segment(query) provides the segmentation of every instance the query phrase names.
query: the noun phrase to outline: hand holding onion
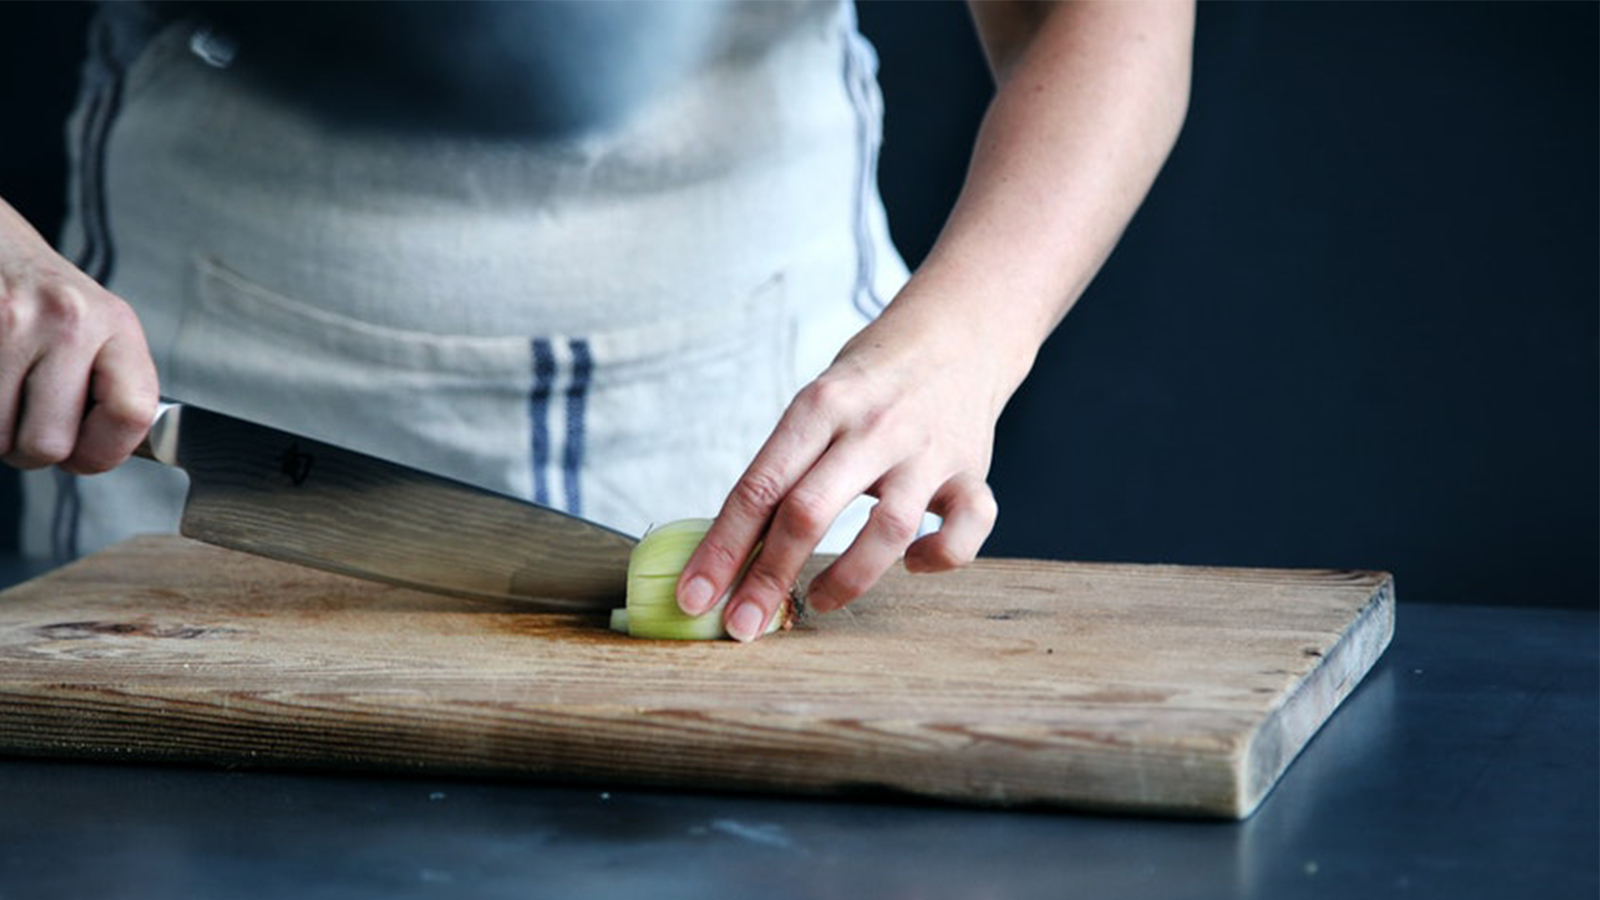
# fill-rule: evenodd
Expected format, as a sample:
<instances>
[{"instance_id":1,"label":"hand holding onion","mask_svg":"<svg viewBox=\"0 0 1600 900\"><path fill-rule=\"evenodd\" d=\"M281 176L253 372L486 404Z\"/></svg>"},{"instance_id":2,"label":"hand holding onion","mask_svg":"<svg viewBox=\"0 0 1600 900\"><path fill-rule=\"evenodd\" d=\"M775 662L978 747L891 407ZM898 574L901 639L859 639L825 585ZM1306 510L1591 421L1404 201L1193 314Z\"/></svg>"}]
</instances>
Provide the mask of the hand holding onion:
<instances>
[{"instance_id":1,"label":"hand holding onion","mask_svg":"<svg viewBox=\"0 0 1600 900\"><path fill-rule=\"evenodd\" d=\"M676 597L686 615L703 615L720 604L728 635L747 641L767 632L786 604L806 562L841 510L863 493L879 499L860 535L804 590L808 607L820 613L840 608L863 594L903 555L907 569L923 572L951 569L972 561L993 526L997 507L985 481L998 414L1033 356L1004 358L959 319L923 314L907 290L888 311L847 345L830 368L799 394L735 487L678 579ZM944 517L941 530L919 536L919 527L927 510Z\"/></svg>"}]
</instances>

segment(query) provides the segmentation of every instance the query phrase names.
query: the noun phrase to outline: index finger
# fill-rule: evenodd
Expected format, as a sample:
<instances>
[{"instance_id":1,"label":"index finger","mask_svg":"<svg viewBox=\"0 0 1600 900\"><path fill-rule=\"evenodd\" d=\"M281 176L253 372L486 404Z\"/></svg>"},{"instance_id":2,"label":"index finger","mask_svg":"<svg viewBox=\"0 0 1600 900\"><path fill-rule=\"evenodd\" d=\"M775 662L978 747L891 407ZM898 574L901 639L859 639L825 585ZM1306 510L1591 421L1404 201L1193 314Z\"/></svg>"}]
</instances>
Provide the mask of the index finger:
<instances>
[{"instance_id":1,"label":"index finger","mask_svg":"<svg viewBox=\"0 0 1600 900\"><path fill-rule=\"evenodd\" d=\"M61 469L75 474L95 474L109 470L127 458L147 433L159 403L159 388L157 374L140 335L114 337L102 348L94 363L91 382L92 402L80 426L77 444L70 458L61 463Z\"/></svg>"},{"instance_id":2,"label":"index finger","mask_svg":"<svg viewBox=\"0 0 1600 900\"><path fill-rule=\"evenodd\" d=\"M831 439L833 431L823 422L791 406L729 494L710 528L682 572L676 589L679 606L687 614L698 615L707 611L728 591L767 528L779 503L822 455Z\"/></svg>"}]
</instances>

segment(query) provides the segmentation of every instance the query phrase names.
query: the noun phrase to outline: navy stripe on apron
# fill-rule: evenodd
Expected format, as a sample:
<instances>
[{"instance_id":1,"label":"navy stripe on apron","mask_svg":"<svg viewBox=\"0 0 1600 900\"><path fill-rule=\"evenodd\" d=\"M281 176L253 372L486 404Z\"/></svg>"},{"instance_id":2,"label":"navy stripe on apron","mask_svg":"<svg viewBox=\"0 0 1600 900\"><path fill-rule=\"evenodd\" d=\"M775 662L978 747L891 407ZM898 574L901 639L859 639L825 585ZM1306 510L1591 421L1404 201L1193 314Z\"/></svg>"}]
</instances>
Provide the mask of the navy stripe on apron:
<instances>
[{"instance_id":1,"label":"navy stripe on apron","mask_svg":"<svg viewBox=\"0 0 1600 900\"><path fill-rule=\"evenodd\" d=\"M550 446L548 424L548 411L551 389L555 376L555 365L551 342L547 339L535 338L532 343L533 373L534 379L530 397L531 447L534 502L549 506L549 488L547 476Z\"/></svg>"},{"instance_id":2,"label":"navy stripe on apron","mask_svg":"<svg viewBox=\"0 0 1600 900\"><path fill-rule=\"evenodd\" d=\"M78 175L81 225L83 232L83 243L78 258L74 260L79 269L96 279L107 266L102 265L104 250L103 204L95 199L104 191L95 161L104 145L99 136L106 123L106 111L111 107L107 89L101 87L91 96L79 150L79 168Z\"/></svg>"},{"instance_id":3,"label":"navy stripe on apron","mask_svg":"<svg viewBox=\"0 0 1600 900\"><path fill-rule=\"evenodd\" d=\"M114 272L115 254L108 221L105 181L105 158L110 130L120 108L124 72L112 49L110 28L103 19L97 21L92 44L98 77L84 129L79 157L80 199L85 237L82 255L76 262L80 269L101 284L108 282Z\"/></svg>"},{"instance_id":4,"label":"navy stripe on apron","mask_svg":"<svg viewBox=\"0 0 1600 900\"><path fill-rule=\"evenodd\" d=\"M111 30L104 19L97 18L90 43L91 62L86 75L92 91L85 114L78 150L79 217L82 230L81 250L74 264L99 284L107 285L114 271L115 254L108 223L105 177L105 160L109 133L121 106L124 70L113 51ZM56 497L51 526L52 553L59 562L78 557L78 538L81 503L76 476L56 470Z\"/></svg>"},{"instance_id":5,"label":"navy stripe on apron","mask_svg":"<svg viewBox=\"0 0 1600 900\"><path fill-rule=\"evenodd\" d=\"M588 341L580 338L568 339L535 338L532 342L533 383L529 396L531 459L534 502L554 506L576 515L582 515L581 477L584 452L587 397L593 370L593 357ZM560 503L554 502L553 497L558 486L561 493Z\"/></svg>"},{"instance_id":6,"label":"navy stripe on apron","mask_svg":"<svg viewBox=\"0 0 1600 900\"><path fill-rule=\"evenodd\" d=\"M846 90L857 119L857 175L854 187L854 234L857 251L857 269L852 300L858 312L871 321L887 306L875 289L876 261L870 221L870 198L874 197L881 140L881 117L880 100L875 92L876 64L873 50L857 35L852 11L850 20L846 23L844 41L845 49L843 75Z\"/></svg>"},{"instance_id":7,"label":"navy stripe on apron","mask_svg":"<svg viewBox=\"0 0 1600 900\"><path fill-rule=\"evenodd\" d=\"M584 446L585 405L592 372L592 358L588 342L582 339L575 339L570 342L572 358L572 375L566 391L566 439L562 456L562 469L568 510L575 515L582 515L580 479Z\"/></svg>"}]
</instances>

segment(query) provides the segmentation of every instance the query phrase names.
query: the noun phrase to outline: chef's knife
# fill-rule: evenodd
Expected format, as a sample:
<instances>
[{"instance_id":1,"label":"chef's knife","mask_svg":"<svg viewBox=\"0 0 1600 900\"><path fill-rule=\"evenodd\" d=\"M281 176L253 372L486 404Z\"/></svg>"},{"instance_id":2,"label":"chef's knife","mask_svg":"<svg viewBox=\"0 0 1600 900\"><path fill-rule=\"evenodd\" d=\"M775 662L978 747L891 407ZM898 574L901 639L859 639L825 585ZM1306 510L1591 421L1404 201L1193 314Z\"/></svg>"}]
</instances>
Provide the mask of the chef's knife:
<instances>
[{"instance_id":1,"label":"chef's knife","mask_svg":"<svg viewBox=\"0 0 1600 900\"><path fill-rule=\"evenodd\" d=\"M208 543L343 574L451 595L522 600L555 610L602 610L618 606L623 599L628 559L636 539L563 512L187 404L163 403L138 455L185 470L190 480L180 528L182 534Z\"/></svg>"}]
</instances>

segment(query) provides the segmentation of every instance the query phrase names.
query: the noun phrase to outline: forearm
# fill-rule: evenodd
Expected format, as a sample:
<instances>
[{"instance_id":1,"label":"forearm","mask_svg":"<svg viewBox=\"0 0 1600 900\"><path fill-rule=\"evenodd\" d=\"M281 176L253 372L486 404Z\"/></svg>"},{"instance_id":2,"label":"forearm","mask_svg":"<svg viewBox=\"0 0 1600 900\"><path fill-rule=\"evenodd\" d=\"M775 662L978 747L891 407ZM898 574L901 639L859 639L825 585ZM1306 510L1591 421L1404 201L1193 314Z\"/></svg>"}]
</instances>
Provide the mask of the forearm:
<instances>
[{"instance_id":1,"label":"forearm","mask_svg":"<svg viewBox=\"0 0 1600 900\"><path fill-rule=\"evenodd\" d=\"M964 188L936 244L891 312L904 319L948 319L1019 360L1018 371L1007 373L1010 381L1020 382L1038 347L1075 302L1102 265L1145 196L1177 137L1187 106L1193 14L1190 3L1159 0L1075 0L1041 7L981 0L973 8L999 87L981 128Z\"/></svg>"}]
</instances>

